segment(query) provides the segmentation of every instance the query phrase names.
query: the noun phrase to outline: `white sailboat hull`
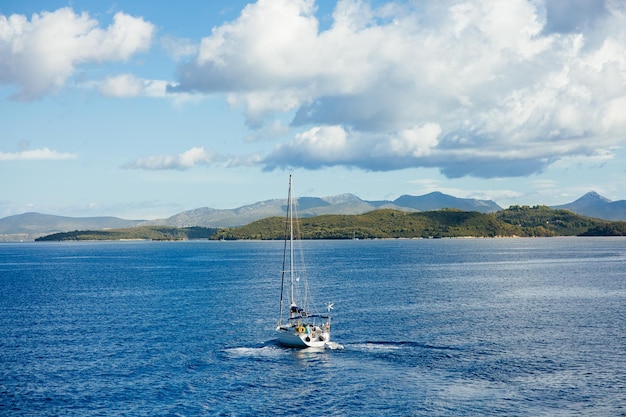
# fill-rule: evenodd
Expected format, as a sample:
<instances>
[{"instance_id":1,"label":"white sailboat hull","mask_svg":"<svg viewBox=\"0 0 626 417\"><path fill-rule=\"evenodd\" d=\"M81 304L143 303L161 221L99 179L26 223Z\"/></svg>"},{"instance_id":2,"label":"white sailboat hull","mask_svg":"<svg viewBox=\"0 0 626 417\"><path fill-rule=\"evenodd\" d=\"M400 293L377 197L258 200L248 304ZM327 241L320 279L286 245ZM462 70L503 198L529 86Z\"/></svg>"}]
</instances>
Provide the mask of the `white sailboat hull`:
<instances>
[{"instance_id":1,"label":"white sailboat hull","mask_svg":"<svg viewBox=\"0 0 626 417\"><path fill-rule=\"evenodd\" d=\"M276 334L279 343L286 347L303 348L311 347L324 348L330 341L330 332L325 331L310 333L303 332L299 333L297 329L298 328L281 326L277 328Z\"/></svg>"}]
</instances>

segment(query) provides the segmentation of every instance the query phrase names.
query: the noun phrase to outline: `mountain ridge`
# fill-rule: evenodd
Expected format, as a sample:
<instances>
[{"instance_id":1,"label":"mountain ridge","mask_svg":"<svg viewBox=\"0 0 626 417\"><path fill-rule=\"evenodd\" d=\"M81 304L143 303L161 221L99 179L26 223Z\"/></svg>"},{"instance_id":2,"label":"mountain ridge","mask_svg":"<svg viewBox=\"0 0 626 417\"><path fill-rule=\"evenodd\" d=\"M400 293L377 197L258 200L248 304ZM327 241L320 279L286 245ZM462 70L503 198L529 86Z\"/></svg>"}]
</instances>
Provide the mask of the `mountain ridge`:
<instances>
[{"instance_id":1,"label":"mountain ridge","mask_svg":"<svg viewBox=\"0 0 626 417\"><path fill-rule=\"evenodd\" d=\"M100 230L141 226L201 227L216 228L241 226L268 217L285 215L287 199L270 199L232 209L217 209L205 207L185 211L166 218L153 220L127 220L112 216L92 217L71 217L51 215L32 212L0 218L0 241L25 241L53 233L81 230ZM363 200L357 196L349 193L326 197L302 197L297 199L299 216L303 218L329 214L361 214L379 209L391 209L410 212L415 211L429 211L447 208L485 213L497 212L503 209L495 201L454 197L437 191L419 196L403 195L394 200ZM612 201L592 191L570 203L551 207L557 209L566 209L582 215L608 220L626 220L626 200Z\"/></svg>"},{"instance_id":2,"label":"mountain ridge","mask_svg":"<svg viewBox=\"0 0 626 417\"><path fill-rule=\"evenodd\" d=\"M0 241L14 241L33 240L37 237L52 233L83 229L111 229L137 226L145 220L128 220L110 216L88 217L73 217L53 215L31 212L26 213L10 216L0 219Z\"/></svg>"},{"instance_id":3,"label":"mountain ridge","mask_svg":"<svg viewBox=\"0 0 626 417\"><path fill-rule=\"evenodd\" d=\"M403 211L428 211L446 208L454 208L465 211L478 211L483 213L494 212L503 208L489 200L463 199L436 192L421 196L412 196L404 195L392 201L387 200L373 201L364 200L353 194L344 194L328 197L303 197L297 198L297 206L299 217L310 217L327 214L361 214L381 208L388 208ZM168 218L143 222L142 226L164 226L187 227L191 226L210 227L234 227L241 226L266 217L286 215L287 199L271 199L233 209L216 210L207 208L184 211ZM197 216L198 210L205 210L203 218Z\"/></svg>"},{"instance_id":4,"label":"mountain ridge","mask_svg":"<svg viewBox=\"0 0 626 417\"><path fill-rule=\"evenodd\" d=\"M563 205L554 206L551 208L562 209L566 209L585 216L605 219L615 221L626 220L626 200L612 201L600 195L594 191L591 191L574 201Z\"/></svg>"}]
</instances>

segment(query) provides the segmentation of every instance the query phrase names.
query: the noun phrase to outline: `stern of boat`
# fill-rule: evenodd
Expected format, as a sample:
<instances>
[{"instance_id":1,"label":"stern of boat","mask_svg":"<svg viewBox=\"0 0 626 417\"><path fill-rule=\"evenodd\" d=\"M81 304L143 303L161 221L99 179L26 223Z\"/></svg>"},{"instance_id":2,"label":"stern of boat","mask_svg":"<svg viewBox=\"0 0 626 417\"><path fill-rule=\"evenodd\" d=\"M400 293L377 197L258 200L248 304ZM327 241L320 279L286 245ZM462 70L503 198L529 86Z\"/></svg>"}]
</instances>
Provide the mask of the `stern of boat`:
<instances>
[{"instance_id":1,"label":"stern of boat","mask_svg":"<svg viewBox=\"0 0 626 417\"><path fill-rule=\"evenodd\" d=\"M324 348L327 343L330 342L330 329L325 326L320 326L305 324L289 326L278 326L276 330L279 343L285 346L302 348L311 347Z\"/></svg>"}]
</instances>

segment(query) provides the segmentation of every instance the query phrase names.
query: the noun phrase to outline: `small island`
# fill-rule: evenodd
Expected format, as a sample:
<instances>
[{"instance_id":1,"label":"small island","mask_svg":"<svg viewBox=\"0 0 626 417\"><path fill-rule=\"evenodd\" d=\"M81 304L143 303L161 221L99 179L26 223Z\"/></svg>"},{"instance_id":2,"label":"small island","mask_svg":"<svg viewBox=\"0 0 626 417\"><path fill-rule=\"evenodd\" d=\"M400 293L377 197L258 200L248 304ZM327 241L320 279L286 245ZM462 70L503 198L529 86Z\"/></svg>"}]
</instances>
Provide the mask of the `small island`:
<instances>
[{"instance_id":1,"label":"small island","mask_svg":"<svg viewBox=\"0 0 626 417\"><path fill-rule=\"evenodd\" d=\"M37 238L35 241L43 242L52 241L82 241L86 240L90 241L107 240L141 240L164 241L172 241L198 239L209 239L215 236L218 229L214 228L194 227L189 227L181 228L162 226L143 226L137 227L103 230L91 230L56 233Z\"/></svg>"}]
</instances>

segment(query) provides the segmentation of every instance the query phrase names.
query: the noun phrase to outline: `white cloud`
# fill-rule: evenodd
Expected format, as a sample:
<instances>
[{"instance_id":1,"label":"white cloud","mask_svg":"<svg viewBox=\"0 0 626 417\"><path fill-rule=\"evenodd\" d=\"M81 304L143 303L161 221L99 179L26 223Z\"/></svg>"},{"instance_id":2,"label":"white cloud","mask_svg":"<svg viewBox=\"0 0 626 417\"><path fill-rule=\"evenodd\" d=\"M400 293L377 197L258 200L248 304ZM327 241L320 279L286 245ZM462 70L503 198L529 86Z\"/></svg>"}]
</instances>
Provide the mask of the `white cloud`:
<instances>
[{"instance_id":1,"label":"white cloud","mask_svg":"<svg viewBox=\"0 0 626 417\"><path fill-rule=\"evenodd\" d=\"M304 166L310 168L318 168L322 166L347 164L361 158L361 154L356 156L353 144L349 143L349 134L342 126L322 126L313 128L307 131L297 134L292 141L277 146L272 154L261 162L270 167Z\"/></svg>"},{"instance_id":2,"label":"white cloud","mask_svg":"<svg viewBox=\"0 0 626 417\"><path fill-rule=\"evenodd\" d=\"M101 81L96 83L100 92L105 96L120 97L135 97L139 96L152 97L163 97L167 96L166 89L168 82L160 80L147 80L139 78L131 74L120 74L122 75L108 77Z\"/></svg>"},{"instance_id":3,"label":"white cloud","mask_svg":"<svg viewBox=\"0 0 626 417\"><path fill-rule=\"evenodd\" d=\"M315 127L296 135L294 139L288 142L277 145L271 154L258 162L268 168L302 166L313 169L334 165L353 166L368 170L379 170L398 169L410 167L417 163L420 159L427 157L437 145L440 128L436 125L431 124L382 135L360 133L345 129L340 125Z\"/></svg>"},{"instance_id":4,"label":"white cloud","mask_svg":"<svg viewBox=\"0 0 626 417\"><path fill-rule=\"evenodd\" d=\"M24 150L12 153L0 152L0 161L28 161L51 160L63 160L76 158L78 155L71 153L60 152L46 148L40 148L42 149Z\"/></svg>"},{"instance_id":5,"label":"white cloud","mask_svg":"<svg viewBox=\"0 0 626 417\"><path fill-rule=\"evenodd\" d=\"M0 16L0 85L14 85L18 87L18 91L13 98L21 100L31 100L39 98L62 87L73 74L78 65L91 62L124 61L136 53L147 50L150 46L155 27L141 18L136 18L120 12L114 15L112 24L106 29L98 28L98 22L85 13L77 14L70 8L63 8L52 12L45 12L33 15L30 21L23 15Z\"/></svg>"},{"instance_id":6,"label":"white cloud","mask_svg":"<svg viewBox=\"0 0 626 417\"><path fill-rule=\"evenodd\" d=\"M393 155L409 155L415 157L422 157L431 153L434 148L438 145L439 141L438 139L441 133L441 129L439 125L431 123L423 126L417 126L411 129L407 129L400 132L389 140L389 152Z\"/></svg>"},{"instance_id":7,"label":"white cloud","mask_svg":"<svg viewBox=\"0 0 626 417\"><path fill-rule=\"evenodd\" d=\"M215 153L206 150L202 147L194 147L182 153L177 155L152 156L141 158L123 165L122 168L129 169L162 170L187 170L200 165L208 166L223 159Z\"/></svg>"},{"instance_id":8,"label":"white cloud","mask_svg":"<svg viewBox=\"0 0 626 417\"><path fill-rule=\"evenodd\" d=\"M148 97L153 98L166 98L172 100L174 105L180 105L191 102L197 102L202 101L205 97L189 93L179 92L167 92L171 85L169 81L161 80L142 79L132 74L127 73L112 76L108 76L101 80L91 81L83 81L77 84L82 87L90 89L94 89L104 96L110 97L123 98Z\"/></svg>"},{"instance_id":9,"label":"white cloud","mask_svg":"<svg viewBox=\"0 0 626 417\"><path fill-rule=\"evenodd\" d=\"M574 155L592 157L626 140L626 120L621 110L626 92L626 8L622 2L598 2L593 7L576 0L576 7L562 13L571 13L572 24L567 26L567 16L555 13L564 2L557 0L538 1L516 0L501 2L486 0L409 3L389 3L379 8L358 0L338 0L331 25L325 30L320 30L312 0L261 0L245 7L238 19L215 28L210 36L203 39L195 59L179 68L179 84L174 91L228 94L229 104L246 112L250 127L261 128L277 113L295 114L291 125L309 128L290 142L279 145L264 160L268 168L290 164L311 167L342 165L370 169L394 169L412 166L437 167L447 176L501 177L526 175L543 170L554 161ZM438 134L413 131L438 126Z\"/></svg>"}]
</instances>

